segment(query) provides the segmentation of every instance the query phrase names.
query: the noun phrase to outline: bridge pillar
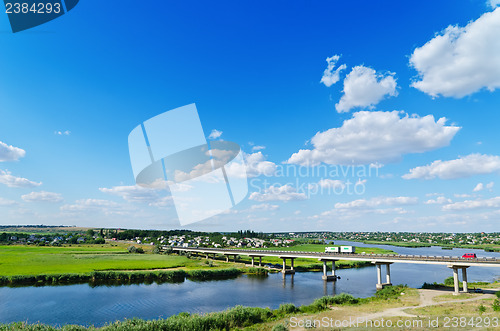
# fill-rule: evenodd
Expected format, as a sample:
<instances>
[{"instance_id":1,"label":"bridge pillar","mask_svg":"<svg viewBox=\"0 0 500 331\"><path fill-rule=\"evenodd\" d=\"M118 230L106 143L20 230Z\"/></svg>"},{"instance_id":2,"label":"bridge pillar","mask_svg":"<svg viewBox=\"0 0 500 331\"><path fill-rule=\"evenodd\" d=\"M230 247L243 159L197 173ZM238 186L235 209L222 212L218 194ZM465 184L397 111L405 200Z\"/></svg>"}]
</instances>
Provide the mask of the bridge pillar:
<instances>
[{"instance_id":1,"label":"bridge pillar","mask_svg":"<svg viewBox=\"0 0 500 331\"><path fill-rule=\"evenodd\" d=\"M293 272L294 268L294 258L291 258L291 269Z\"/></svg>"},{"instance_id":2,"label":"bridge pillar","mask_svg":"<svg viewBox=\"0 0 500 331\"><path fill-rule=\"evenodd\" d=\"M390 270L390 264L392 264L392 262L373 262L371 263L375 263L375 264L377 268L377 281L376 288L377 290L381 289L385 286L390 286L392 285L391 281ZM386 282L382 284L382 274L381 270L383 265L387 266L386 267Z\"/></svg>"},{"instance_id":3,"label":"bridge pillar","mask_svg":"<svg viewBox=\"0 0 500 331\"><path fill-rule=\"evenodd\" d=\"M454 295L459 295L459 284L458 273L458 269L457 267L453 267L454 286Z\"/></svg>"},{"instance_id":4,"label":"bridge pillar","mask_svg":"<svg viewBox=\"0 0 500 331\"><path fill-rule=\"evenodd\" d=\"M467 274L467 268L463 266L462 271L463 288L463 292L468 293L468 289Z\"/></svg>"},{"instance_id":5,"label":"bridge pillar","mask_svg":"<svg viewBox=\"0 0 500 331\"><path fill-rule=\"evenodd\" d=\"M390 268L390 264L386 264L386 282L387 284L391 284Z\"/></svg>"},{"instance_id":6,"label":"bridge pillar","mask_svg":"<svg viewBox=\"0 0 500 331\"><path fill-rule=\"evenodd\" d=\"M262 257L259 257L259 267L262 267Z\"/></svg>"},{"instance_id":7,"label":"bridge pillar","mask_svg":"<svg viewBox=\"0 0 500 331\"><path fill-rule=\"evenodd\" d=\"M376 264L377 270L377 283L376 288L378 289L382 289L383 287L381 281L381 266L380 264Z\"/></svg>"},{"instance_id":8,"label":"bridge pillar","mask_svg":"<svg viewBox=\"0 0 500 331\"><path fill-rule=\"evenodd\" d=\"M296 272L293 269L293 258L291 258L291 261L292 269L286 269L286 259L288 258L282 257L281 257L283 261L283 267L282 271L283 275L289 274L293 274Z\"/></svg>"},{"instance_id":9,"label":"bridge pillar","mask_svg":"<svg viewBox=\"0 0 500 331\"><path fill-rule=\"evenodd\" d=\"M226 262L229 262L229 255L226 255Z\"/></svg>"},{"instance_id":10,"label":"bridge pillar","mask_svg":"<svg viewBox=\"0 0 500 331\"><path fill-rule=\"evenodd\" d=\"M254 258L252 255L251 260L251 266L254 267Z\"/></svg>"},{"instance_id":11,"label":"bridge pillar","mask_svg":"<svg viewBox=\"0 0 500 331\"><path fill-rule=\"evenodd\" d=\"M336 281L337 279L337 277L335 273L336 268L335 267L335 260L332 261L332 274L330 275L327 274L327 260L321 260L323 263L323 274L322 279L326 281Z\"/></svg>"}]
</instances>

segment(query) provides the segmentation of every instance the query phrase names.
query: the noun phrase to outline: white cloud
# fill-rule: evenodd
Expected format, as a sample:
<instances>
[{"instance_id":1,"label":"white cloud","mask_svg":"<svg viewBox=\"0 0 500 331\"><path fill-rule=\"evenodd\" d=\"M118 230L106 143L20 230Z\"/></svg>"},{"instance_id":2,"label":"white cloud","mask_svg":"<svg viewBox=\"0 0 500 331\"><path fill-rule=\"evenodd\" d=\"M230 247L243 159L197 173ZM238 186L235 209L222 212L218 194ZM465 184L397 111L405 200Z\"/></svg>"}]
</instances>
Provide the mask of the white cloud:
<instances>
[{"instance_id":1,"label":"white cloud","mask_svg":"<svg viewBox=\"0 0 500 331\"><path fill-rule=\"evenodd\" d=\"M445 211L456 210L466 210L484 208L500 208L500 197L496 197L488 199L480 200L482 199L474 200L467 200L462 202L458 202L451 204L446 205L441 208Z\"/></svg>"},{"instance_id":2,"label":"white cloud","mask_svg":"<svg viewBox=\"0 0 500 331\"><path fill-rule=\"evenodd\" d=\"M485 188L491 191L494 185L494 182L491 182L485 185L482 183L478 183L473 190L473 192L478 192L484 190Z\"/></svg>"},{"instance_id":3,"label":"white cloud","mask_svg":"<svg viewBox=\"0 0 500 331\"><path fill-rule=\"evenodd\" d=\"M10 206L15 205L18 203L12 200L6 199L5 199L0 197L0 206Z\"/></svg>"},{"instance_id":4,"label":"white cloud","mask_svg":"<svg viewBox=\"0 0 500 331\"><path fill-rule=\"evenodd\" d=\"M64 131L55 131L54 134L62 136L62 135L66 135L66 136L70 135L71 132L68 130Z\"/></svg>"},{"instance_id":5,"label":"white cloud","mask_svg":"<svg viewBox=\"0 0 500 331\"><path fill-rule=\"evenodd\" d=\"M451 26L419 48L416 48L410 58L410 64L418 71L419 79L410 85L434 97L440 96L460 98L486 88L491 91L500 87L500 38L500 8L491 12L484 13L479 19L470 23L465 27Z\"/></svg>"},{"instance_id":6,"label":"white cloud","mask_svg":"<svg viewBox=\"0 0 500 331\"><path fill-rule=\"evenodd\" d=\"M263 150L267 147L263 146L252 146L252 150L253 152Z\"/></svg>"},{"instance_id":7,"label":"white cloud","mask_svg":"<svg viewBox=\"0 0 500 331\"><path fill-rule=\"evenodd\" d=\"M5 185L9 187L19 187L28 188L40 186L42 184L41 182L37 183L29 180L25 178L13 176L9 171L5 170L5 171L0 169L0 183Z\"/></svg>"},{"instance_id":8,"label":"white cloud","mask_svg":"<svg viewBox=\"0 0 500 331\"><path fill-rule=\"evenodd\" d=\"M323 132L318 132L311 140L313 150L303 149L293 154L287 162L293 164L313 166L323 163L335 165L354 165L376 163L386 163L399 161L404 154L424 152L447 146L460 128L456 126L445 126L446 118L440 118L437 122L431 114L421 118L416 115L400 117L401 112L396 111L388 112L377 112L361 111L353 114L353 118L345 121L341 127L333 128Z\"/></svg>"},{"instance_id":9,"label":"white cloud","mask_svg":"<svg viewBox=\"0 0 500 331\"><path fill-rule=\"evenodd\" d=\"M473 190L473 192L478 192L483 190L484 188L484 184L482 183L478 183Z\"/></svg>"},{"instance_id":10,"label":"white cloud","mask_svg":"<svg viewBox=\"0 0 500 331\"><path fill-rule=\"evenodd\" d=\"M0 141L0 162L11 161L16 161L21 158L25 156L26 153L25 150L15 147L11 145L8 145Z\"/></svg>"},{"instance_id":11,"label":"white cloud","mask_svg":"<svg viewBox=\"0 0 500 331\"><path fill-rule=\"evenodd\" d=\"M430 199L425 202L425 204L447 204L452 203L452 200L444 197L445 196L440 196L435 199Z\"/></svg>"},{"instance_id":12,"label":"white cloud","mask_svg":"<svg viewBox=\"0 0 500 331\"><path fill-rule=\"evenodd\" d=\"M253 205L251 206L251 210L258 211L274 211L278 209L279 209L279 207L278 205L274 205L267 203L261 203L263 204Z\"/></svg>"},{"instance_id":13,"label":"white cloud","mask_svg":"<svg viewBox=\"0 0 500 331\"><path fill-rule=\"evenodd\" d=\"M211 139L216 139L220 138L223 133L223 132L216 129L213 129L210 134L208 138Z\"/></svg>"},{"instance_id":14,"label":"white cloud","mask_svg":"<svg viewBox=\"0 0 500 331\"><path fill-rule=\"evenodd\" d=\"M347 112L356 107L363 108L372 108L387 96L397 96L397 84L393 73L389 73L385 75L379 74L374 70L370 68L362 66L355 66L344 80L344 84L343 95L340 100L335 106L338 113Z\"/></svg>"},{"instance_id":15,"label":"white cloud","mask_svg":"<svg viewBox=\"0 0 500 331\"><path fill-rule=\"evenodd\" d=\"M28 194L24 195L21 196L22 199L27 202L41 202L58 203L63 201L63 199L62 194L43 191L39 192L32 192Z\"/></svg>"},{"instance_id":16,"label":"white cloud","mask_svg":"<svg viewBox=\"0 0 500 331\"><path fill-rule=\"evenodd\" d=\"M71 212L101 212L107 215L115 214L119 215L123 215L127 214L125 210L124 206L112 201L107 200L93 199L82 199L77 201L73 204L67 204L60 207L60 211Z\"/></svg>"},{"instance_id":17,"label":"white cloud","mask_svg":"<svg viewBox=\"0 0 500 331\"><path fill-rule=\"evenodd\" d=\"M358 209L375 208L381 206L392 206L409 205L413 205L418 203L418 197L402 197L378 197L372 198L368 200L364 199L360 199L345 203L336 203L334 207L337 209Z\"/></svg>"},{"instance_id":18,"label":"white cloud","mask_svg":"<svg viewBox=\"0 0 500 331\"><path fill-rule=\"evenodd\" d=\"M241 178L245 178L246 175L249 178L257 177L261 175L268 176L273 176L277 169L277 165L271 161L267 161L265 156L260 152L249 154L244 153L243 156L244 156L245 164L240 163L236 162L231 163L225 166L226 172L229 177Z\"/></svg>"},{"instance_id":19,"label":"white cloud","mask_svg":"<svg viewBox=\"0 0 500 331\"><path fill-rule=\"evenodd\" d=\"M147 188L136 185L134 186L117 186L110 188L98 188L101 192L121 197L125 200L129 202L133 202L146 203L152 206L162 207L166 206L171 203L171 196L160 196L159 191L151 188ZM183 188L189 186L181 183L176 186L179 191L188 190L188 188Z\"/></svg>"},{"instance_id":20,"label":"white cloud","mask_svg":"<svg viewBox=\"0 0 500 331\"><path fill-rule=\"evenodd\" d=\"M491 155L475 154L470 154L470 155L453 160L446 161L436 160L429 165L416 167L417 168L410 169L410 173L403 175L402 178L407 179L433 179L437 177L441 179L452 179L470 177L474 175L484 174L488 174L500 171L500 157Z\"/></svg>"},{"instance_id":21,"label":"white cloud","mask_svg":"<svg viewBox=\"0 0 500 331\"><path fill-rule=\"evenodd\" d=\"M305 193L298 193L295 188L287 184L282 186L271 186L265 189L263 193L259 192L255 192L251 193L249 199L257 201L282 201L303 200L307 199Z\"/></svg>"},{"instance_id":22,"label":"white cloud","mask_svg":"<svg viewBox=\"0 0 500 331\"><path fill-rule=\"evenodd\" d=\"M328 64L327 68L324 72L322 77L320 83L322 83L326 86L329 87L336 83L340 80L340 73L341 71L346 69L347 68L345 64L340 65L334 72L334 69L340 57L339 55L333 55L332 57L328 57L326 60Z\"/></svg>"},{"instance_id":23,"label":"white cloud","mask_svg":"<svg viewBox=\"0 0 500 331\"><path fill-rule=\"evenodd\" d=\"M487 3L491 8L495 8L500 5L500 0L488 0Z\"/></svg>"}]
</instances>

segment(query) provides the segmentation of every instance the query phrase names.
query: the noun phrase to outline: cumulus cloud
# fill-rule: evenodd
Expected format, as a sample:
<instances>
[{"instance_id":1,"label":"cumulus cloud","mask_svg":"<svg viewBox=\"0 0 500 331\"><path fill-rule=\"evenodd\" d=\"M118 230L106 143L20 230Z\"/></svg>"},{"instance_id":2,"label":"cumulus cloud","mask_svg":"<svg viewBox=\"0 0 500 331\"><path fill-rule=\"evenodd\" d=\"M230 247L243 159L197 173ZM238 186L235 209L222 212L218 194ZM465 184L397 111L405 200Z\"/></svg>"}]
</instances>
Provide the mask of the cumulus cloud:
<instances>
[{"instance_id":1,"label":"cumulus cloud","mask_svg":"<svg viewBox=\"0 0 500 331\"><path fill-rule=\"evenodd\" d=\"M64 130L66 131L55 131L54 134L57 135L61 136L64 135L69 136L71 132L68 130Z\"/></svg>"},{"instance_id":2,"label":"cumulus cloud","mask_svg":"<svg viewBox=\"0 0 500 331\"><path fill-rule=\"evenodd\" d=\"M9 145L1 141L0 142L0 162L11 161L16 161L21 158L25 156L26 152L23 149Z\"/></svg>"},{"instance_id":3,"label":"cumulus cloud","mask_svg":"<svg viewBox=\"0 0 500 331\"><path fill-rule=\"evenodd\" d=\"M171 196L163 196L159 194L160 191L155 189L142 187L137 185L132 186L117 186L110 188L99 188L100 191L107 194L118 196L129 202L145 203L151 206L162 207L166 206L172 203L171 200ZM182 183L176 186L179 191L190 189L183 186L190 186Z\"/></svg>"},{"instance_id":4,"label":"cumulus cloud","mask_svg":"<svg viewBox=\"0 0 500 331\"><path fill-rule=\"evenodd\" d=\"M445 196L440 196L435 199L430 199L425 202L425 204L447 204L452 203L452 200L444 197Z\"/></svg>"},{"instance_id":5,"label":"cumulus cloud","mask_svg":"<svg viewBox=\"0 0 500 331\"><path fill-rule=\"evenodd\" d=\"M500 197L495 197L488 199L468 200L461 202L457 202L443 206L442 208L444 211L457 210L465 210L485 208L500 208Z\"/></svg>"},{"instance_id":6,"label":"cumulus cloud","mask_svg":"<svg viewBox=\"0 0 500 331\"><path fill-rule=\"evenodd\" d=\"M82 199L77 201L73 204L67 204L60 207L60 211L73 212L102 212L105 214L123 214L123 206L115 202L107 200L93 199Z\"/></svg>"},{"instance_id":7,"label":"cumulus cloud","mask_svg":"<svg viewBox=\"0 0 500 331\"><path fill-rule=\"evenodd\" d=\"M498 156L478 154L470 154L470 155L453 160L446 161L436 160L429 165L416 167L417 168L410 169L410 173L403 175L402 178L407 179L432 179L436 178L445 179L452 179L470 177L476 175L494 173L500 171L500 157Z\"/></svg>"},{"instance_id":8,"label":"cumulus cloud","mask_svg":"<svg viewBox=\"0 0 500 331\"><path fill-rule=\"evenodd\" d=\"M335 68L336 64L338 61L340 57L339 55L333 55L332 57L328 57L326 60L328 65L324 72L322 77L320 83L322 83L326 86L329 87L336 83L340 80L340 73L341 71L346 69L347 68L345 64L340 65L336 70Z\"/></svg>"},{"instance_id":9,"label":"cumulus cloud","mask_svg":"<svg viewBox=\"0 0 500 331\"><path fill-rule=\"evenodd\" d=\"M495 8L500 5L500 0L488 0L487 3L491 8Z\"/></svg>"},{"instance_id":10,"label":"cumulus cloud","mask_svg":"<svg viewBox=\"0 0 500 331\"><path fill-rule=\"evenodd\" d=\"M267 203L261 203L263 204L253 205L252 205L250 209L254 211L274 211L278 209L279 209L279 207L278 205L274 205Z\"/></svg>"},{"instance_id":11,"label":"cumulus cloud","mask_svg":"<svg viewBox=\"0 0 500 331\"><path fill-rule=\"evenodd\" d=\"M402 196L400 197L378 197L372 198L368 200L364 199L360 199L345 203L336 203L334 207L337 209L359 209L374 208L382 206L394 206L409 205L413 205L418 203L418 197L406 197Z\"/></svg>"},{"instance_id":12,"label":"cumulus cloud","mask_svg":"<svg viewBox=\"0 0 500 331\"><path fill-rule=\"evenodd\" d=\"M261 175L268 176L273 176L277 169L277 165L271 161L267 161L265 156L260 152L249 154L244 153L245 164L235 162L225 166L226 172L229 177L241 178L245 178L245 174L249 178L257 177Z\"/></svg>"},{"instance_id":13,"label":"cumulus cloud","mask_svg":"<svg viewBox=\"0 0 500 331\"><path fill-rule=\"evenodd\" d=\"M500 7L492 12L486 13L476 20L464 27L450 26L421 47L415 49L410 58L410 63L418 72L420 78L410 85L434 97L440 96L460 98L485 88L492 91L500 87L500 38ZM498 1L493 1L489 3L498 3Z\"/></svg>"},{"instance_id":14,"label":"cumulus cloud","mask_svg":"<svg viewBox=\"0 0 500 331\"><path fill-rule=\"evenodd\" d=\"M347 112L356 107L363 108L372 108L387 96L397 96L397 84L393 73L388 73L384 75L376 72L375 70L364 66L355 66L344 80L344 85L343 94L340 100L335 106L338 113Z\"/></svg>"},{"instance_id":15,"label":"cumulus cloud","mask_svg":"<svg viewBox=\"0 0 500 331\"><path fill-rule=\"evenodd\" d=\"M42 191L40 192L32 192L28 194L24 195L21 196L22 199L27 202L41 202L58 203L63 201L63 198L61 194L57 193Z\"/></svg>"},{"instance_id":16,"label":"cumulus cloud","mask_svg":"<svg viewBox=\"0 0 500 331\"><path fill-rule=\"evenodd\" d=\"M399 117L403 112L394 111L390 112L377 112L361 111L353 114L353 118L345 121L341 127L317 133L311 140L314 149L302 149L292 155L287 162L291 164L314 166L322 163L334 165L345 165L379 163L387 163L399 161L404 154L424 152L447 146L460 128L456 126L445 126L446 118L440 118L437 122L431 114L421 118L416 115Z\"/></svg>"},{"instance_id":17,"label":"cumulus cloud","mask_svg":"<svg viewBox=\"0 0 500 331\"><path fill-rule=\"evenodd\" d=\"M485 185L483 183L479 183L474 187L473 192L478 192L484 190L485 188L491 191L494 185L494 182L491 182Z\"/></svg>"},{"instance_id":18,"label":"cumulus cloud","mask_svg":"<svg viewBox=\"0 0 500 331\"><path fill-rule=\"evenodd\" d=\"M307 196L303 193L298 193L295 188L288 184L281 186L277 185L268 187L262 192L255 192L251 193L249 199L257 201L282 201L305 200Z\"/></svg>"},{"instance_id":19,"label":"cumulus cloud","mask_svg":"<svg viewBox=\"0 0 500 331\"><path fill-rule=\"evenodd\" d=\"M216 139L220 138L223 132L216 129L213 129L210 134L208 138L211 139Z\"/></svg>"},{"instance_id":20,"label":"cumulus cloud","mask_svg":"<svg viewBox=\"0 0 500 331\"><path fill-rule=\"evenodd\" d=\"M5 170L0 170L0 183L5 185L9 187L17 187L28 188L40 186L43 183L39 182L39 183L31 181L25 178L19 177L17 177L13 175L9 171Z\"/></svg>"},{"instance_id":21,"label":"cumulus cloud","mask_svg":"<svg viewBox=\"0 0 500 331\"><path fill-rule=\"evenodd\" d=\"M264 146L252 146L252 151L254 152L258 151L263 150L267 147Z\"/></svg>"},{"instance_id":22,"label":"cumulus cloud","mask_svg":"<svg viewBox=\"0 0 500 331\"><path fill-rule=\"evenodd\" d=\"M473 190L473 192L478 192L483 190L484 188L484 184L482 183L478 183Z\"/></svg>"}]
</instances>

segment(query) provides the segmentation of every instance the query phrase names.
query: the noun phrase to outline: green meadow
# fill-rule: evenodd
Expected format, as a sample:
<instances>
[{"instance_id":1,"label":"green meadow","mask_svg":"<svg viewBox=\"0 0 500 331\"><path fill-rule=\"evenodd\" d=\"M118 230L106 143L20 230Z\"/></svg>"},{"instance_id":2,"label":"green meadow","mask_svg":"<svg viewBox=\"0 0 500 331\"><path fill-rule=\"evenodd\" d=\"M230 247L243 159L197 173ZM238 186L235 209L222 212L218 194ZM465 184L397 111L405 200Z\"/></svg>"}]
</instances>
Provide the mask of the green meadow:
<instances>
[{"instance_id":1,"label":"green meadow","mask_svg":"<svg viewBox=\"0 0 500 331\"><path fill-rule=\"evenodd\" d=\"M66 274L64 273L79 274L85 274L97 271L132 271L183 268L188 270L199 269L229 268L235 264L225 262L225 257L219 256L213 264L201 257L157 254L151 254L151 247L146 247L146 254L132 254L127 251L127 245L87 245L54 247L17 245L0 246L0 276ZM297 258L294 263L298 270L310 270L319 269L323 266L318 260ZM325 245L309 245L305 244L291 247L271 248L266 250L314 251L320 252L324 250ZM352 261L338 261L336 265L340 268L363 266L367 263ZM357 252L376 253L390 253L391 251L374 248L357 248ZM262 258L263 263L270 263L277 264L283 262L278 257ZM240 256L236 261L240 263L250 263L250 257Z\"/></svg>"},{"instance_id":2,"label":"green meadow","mask_svg":"<svg viewBox=\"0 0 500 331\"><path fill-rule=\"evenodd\" d=\"M183 256L170 256L154 254L131 254L127 252L126 247L122 246L97 245L62 247L45 247L11 245L7 246L0 246L0 276L25 275L56 274L67 273L88 273L93 271L116 270L147 270L193 266L198 263Z\"/></svg>"}]
</instances>

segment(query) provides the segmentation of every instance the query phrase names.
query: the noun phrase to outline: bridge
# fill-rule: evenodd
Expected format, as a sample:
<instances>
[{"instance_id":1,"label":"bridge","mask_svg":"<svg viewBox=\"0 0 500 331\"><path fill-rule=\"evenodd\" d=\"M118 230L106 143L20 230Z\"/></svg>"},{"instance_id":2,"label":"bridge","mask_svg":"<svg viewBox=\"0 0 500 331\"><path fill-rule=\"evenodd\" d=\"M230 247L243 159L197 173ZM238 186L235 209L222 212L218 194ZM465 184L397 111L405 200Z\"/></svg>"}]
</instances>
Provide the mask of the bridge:
<instances>
[{"instance_id":1,"label":"bridge","mask_svg":"<svg viewBox=\"0 0 500 331\"><path fill-rule=\"evenodd\" d=\"M462 274L463 292L468 292L467 269L472 266L483 267L500 267L500 259L487 257L473 258L466 258L446 256L394 255L396 254L360 254L338 253L308 252L298 251L264 250L242 249L201 248L199 247L172 247L173 251L182 251L205 255L207 259L211 254L214 259L217 254L225 256L228 263L231 255L236 263L236 255L247 256L251 258L251 265L255 267L255 258L259 258L259 266L262 266L262 257L277 257L283 260L282 269L283 275L295 273L294 266L294 259L299 258L303 258L316 259L323 262L323 274L322 279L326 281L334 281L338 279L336 272L335 262L339 260L354 261L365 261L370 262L377 267L377 281L376 288L381 289L385 286L391 285L390 265L394 263L403 263L426 264L443 265L453 270L454 284L454 295L460 294L459 283L459 269ZM330 275L327 274L327 263L332 262L332 270ZM382 281L382 265L385 265L385 282ZM290 260L290 269L287 268L287 260Z\"/></svg>"}]
</instances>

